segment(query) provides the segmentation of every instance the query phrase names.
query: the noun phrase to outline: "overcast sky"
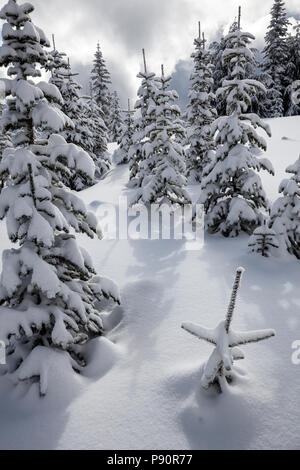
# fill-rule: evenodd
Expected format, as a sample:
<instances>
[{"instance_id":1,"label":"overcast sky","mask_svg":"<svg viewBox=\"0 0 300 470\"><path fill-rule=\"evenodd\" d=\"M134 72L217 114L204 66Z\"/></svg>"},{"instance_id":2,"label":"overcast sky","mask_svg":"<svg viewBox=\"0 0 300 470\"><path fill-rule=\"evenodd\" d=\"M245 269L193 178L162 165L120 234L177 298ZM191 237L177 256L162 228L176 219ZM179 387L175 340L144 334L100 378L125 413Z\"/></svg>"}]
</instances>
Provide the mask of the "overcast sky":
<instances>
[{"instance_id":1,"label":"overcast sky","mask_svg":"<svg viewBox=\"0 0 300 470\"><path fill-rule=\"evenodd\" d=\"M263 48L263 39L269 20L269 12L274 0L105 0L29 0L35 5L35 11L32 15L33 21L44 30L48 37L55 33L57 48L67 53L70 57L72 68L80 73L80 79L83 84L87 82L94 51L98 39L113 81L113 86L119 93L124 106L127 96L135 101L138 82L136 75L142 67L141 49L145 47L149 70L159 73L161 63L164 63L168 73L175 72L173 85L183 95L190 72L189 56L193 50L193 40L197 33L197 24L200 19L208 39L212 40L232 23L237 13L238 5L242 5L242 27L255 35L257 39L255 46ZM300 19L300 0L286 0L287 11L289 16Z\"/></svg>"}]
</instances>

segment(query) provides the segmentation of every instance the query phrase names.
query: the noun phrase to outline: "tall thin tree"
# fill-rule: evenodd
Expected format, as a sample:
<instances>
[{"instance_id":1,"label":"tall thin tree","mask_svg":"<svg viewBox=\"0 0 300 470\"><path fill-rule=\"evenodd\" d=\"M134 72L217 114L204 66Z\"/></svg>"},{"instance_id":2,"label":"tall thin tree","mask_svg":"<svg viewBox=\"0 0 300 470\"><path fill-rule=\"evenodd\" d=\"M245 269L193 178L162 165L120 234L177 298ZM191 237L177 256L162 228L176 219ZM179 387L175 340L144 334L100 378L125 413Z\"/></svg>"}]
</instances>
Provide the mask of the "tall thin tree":
<instances>
[{"instance_id":1,"label":"tall thin tree","mask_svg":"<svg viewBox=\"0 0 300 470\"><path fill-rule=\"evenodd\" d=\"M187 152L187 173L188 179L192 182L197 182L201 181L203 171L206 165L210 162L211 156L211 151L216 147L211 132L211 124L217 118L217 113L214 106L215 102L215 97L212 92L213 80L213 68L210 51L205 49L205 38L201 34L200 21L199 23L199 37L194 40L195 48L196 49L192 56L194 63L194 69L191 78L191 86L188 97L189 101L186 114L188 122L187 133L187 141L189 145Z\"/></svg>"}]
</instances>

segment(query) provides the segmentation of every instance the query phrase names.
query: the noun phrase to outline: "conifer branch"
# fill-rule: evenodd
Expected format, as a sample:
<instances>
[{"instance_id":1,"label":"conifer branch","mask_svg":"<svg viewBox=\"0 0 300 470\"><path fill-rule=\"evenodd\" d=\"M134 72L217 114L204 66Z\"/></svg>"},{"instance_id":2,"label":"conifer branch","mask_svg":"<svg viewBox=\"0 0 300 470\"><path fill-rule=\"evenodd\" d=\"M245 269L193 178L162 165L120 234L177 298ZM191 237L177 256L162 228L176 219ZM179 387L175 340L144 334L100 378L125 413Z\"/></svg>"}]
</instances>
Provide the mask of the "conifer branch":
<instances>
[{"instance_id":1,"label":"conifer branch","mask_svg":"<svg viewBox=\"0 0 300 470\"><path fill-rule=\"evenodd\" d=\"M33 175L32 170L32 165L30 164L28 164L28 169L30 185L31 193L33 201L35 208L37 208L35 192L35 188Z\"/></svg>"}]
</instances>

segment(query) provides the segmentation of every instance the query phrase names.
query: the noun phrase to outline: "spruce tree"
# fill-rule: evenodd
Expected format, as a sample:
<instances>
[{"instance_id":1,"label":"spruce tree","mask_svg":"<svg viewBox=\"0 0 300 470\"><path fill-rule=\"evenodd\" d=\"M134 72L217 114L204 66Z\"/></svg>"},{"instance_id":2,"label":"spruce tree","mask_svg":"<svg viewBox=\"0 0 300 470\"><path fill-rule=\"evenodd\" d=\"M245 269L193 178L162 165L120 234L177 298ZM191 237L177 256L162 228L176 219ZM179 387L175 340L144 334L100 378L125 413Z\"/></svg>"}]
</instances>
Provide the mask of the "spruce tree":
<instances>
[{"instance_id":1,"label":"spruce tree","mask_svg":"<svg viewBox=\"0 0 300 470\"><path fill-rule=\"evenodd\" d=\"M122 124L122 118L120 104L118 95L116 91L112 94L111 105L111 118L109 131L110 137L110 141L113 142L117 142L118 138L120 137L120 133Z\"/></svg>"},{"instance_id":2,"label":"spruce tree","mask_svg":"<svg viewBox=\"0 0 300 470\"><path fill-rule=\"evenodd\" d=\"M149 134L155 121L155 118L153 114L153 110L154 98L157 88L155 80L155 74L149 71L148 73L145 55L145 51L143 49L144 67L144 72L141 72L136 76L142 80L141 85L138 90L138 99L135 104L135 109L137 112L137 116L135 120L134 126L133 143L129 150L130 170L130 185L134 187L140 187L142 183L143 175L140 171L140 165L144 157L143 150L143 146L146 140L149 139Z\"/></svg>"},{"instance_id":3,"label":"spruce tree","mask_svg":"<svg viewBox=\"0 0 300 470\"><path fill-rule=\"evenodd\" d=\"M268 225L265 219L264 223L254 231L252 236L251 236L249 241L248 246L251 252L258 254L264 257L268 257L274 253L279 247L279 242L278 244L277 236L274 230L268 226Z\"/></svg>"},{"instance_id":4,"label":"spruce tree","mask_svg":"<svg viewBox=\"0 0 300 470\"><path fill-rule=\"evenodd\" d=\"M139 171L142 182L141 186L137 189L135 196L131 202L134 204L141 202L145 204L149 204L153 203L161 205L165 203L182 205L190 203L190 199L186 189L186 179L185 154L183 145L181 143L184 139L185 135L185 131L179 119L180 115L180 109L175 103L178 98L177 92L173 90L168 90L169 85L171 80L170 76L165 77L163 69L161 78L155 78L158 85L151 107L148 112L153 120L153 124L148 127L148 139L142 143L142 153L144 157L140 163L140 167Z\"/></svg>"},{"instance_id":5,"label":"spruce tree","mask_svg":"<svg viewBox=\"0 0 300 470\"><path fill-rule=\"evenodd\" d=\"M223 62L223 53L226 48L224 37L222 37L219 41L215 41L209 45L209 49L211 53L213 67L213 85L212 92L215 93L222 85L222 81L229 78L227 66ZM216 102L216 107L218 115L221 116L226 114L226 102L222 101Z\"/></svg>"},{"instance_id":6,"label":"spruce tree","mask_svg":"<svg viewBox=\"0 0 300 470\"><path fill-rule=\"evenodd\" d=\"M201 185L202 191L199 202L204 204L206 215L206 228L211 233L220 232L227 237L237 236L242 230L250 234L262 221L261 210L268 210L268 202L259 175L255 172L264 169L273 174L272 164L266 159L259 159L251 151L251 147L256 147L266 151L266 141L255 131L258 127L270 134L269 126L253 113L247 113L252 98L258 90L265 90L260 82L245 78L245 73L246 64L254 60L253 53L248 47L250 40L255 39L252 35L238 29L226 38L232 44L232 48L224 50L223 61L230 66L231 79L223 81L223 86L217 92L217 99L226 99L227 107L227 116L218 118L212 125L212 131L216 138L217 151L212 163L206 167L204 177Z\"/></svg>"},{"instance_id":7,"label":"spruce tree","mask_svg":"<svg viewBox=\"0 0 300 470\"><path fill-rule=\"evenodd\" d=\"M62 136L66 139L67 142L77 144L86 151L93 159L98 168L97 162L98 158L94 152L94 143L93 124L89 116L91 111L86 104L80 93L82 88L75 79L78 74L72 72L70 64L68 62L68 73L64 75L64 79L61 85L61 92L63 99L62 111L71 119L74 124L74 129L67 129L62 132ZM80 175L76 174L70 180L65 182L71 189L79 191L86 187L85 182L81 179ZM91 184L96 183L93 180Z\"/></svg>"},{"instance_id":8,"label":"spruce tree","mask_svg":"<svg viewBox=\"0 0 300 470\"><path fill-rule=\"evenodd\" d=\"M228 63L224 62L223 58L223 54L226 49L232 48L230 33L235 32L239 27L241 16L241 7L239 7L238 16L231 25L229 29L229 35L221 38L220 42L215 41L210 46L212 57L212 62L214 66L213 71L213 92L215 93L220 87L221 89L224 80L229 80L231 76L230 67ZM251 48L253 55L253 59L245 64L245 78L261 81L261 76L258 57L259 54L257 49ZM259 104L265 93L259 92L257 95L252 97L251 104L249 107L249 112L253 112L257 113L259 109ZM221 99L219 98L216 104L216 108L219 116L226 115L226 99ZM258 113L261 118L262 116Z\"/></svg>"},{"instance_id":9,"label":"spruce tree","mask_svg":"<svg viewBox=\"0 0 300 470\"><path fill-rule=\"evenodd\" d=\"M93 93L94 98L97 104L102 111L105 124L107 129L110 130L111 118L111 95L110 90L111 80L110 75L107 69L106 64L104 59L100 48L100 44L98 42L96 52L94 56L93 67L91 73L91 78Z\"/></svg>"},{"instance_id":10,"label":"spruce tree","mask_svg":"<svg viewBox=\"0 0 300 470\"><path fill-rule=\"evenodd\" d=\"M276 103L272 117L278 117L278 109L282 117L286 112L286 107L284 99L285 90L289 83L287 72L287 66L289 58L289 50L287 42L287 34L289 22L286 14L284 0L275 0L271 10L271 21L268 27L268 31L265 37L266 46L263 51L264 59L263 69L271 78L273 85L274 99Z\"/></svg>"},{"instance_id":11,"label":"spruce tree","mask_svg":"<svg viewBox=\"0 0 300 470\"><path fill-rule=\"evenodd\" d=\"M69 70L69 63L66 54L57 50L56 47L54 35L52 36L53 44L53 49L50 53L48 62L45 67L51 74L49 82L55 85L58 89L62 95L64 92L64 82L68 79L70 71Z\"/></svg>"},{"instance_id":12,"label":"spruce tree","mask_svg":"<svg viewBox=\"0 0 300 470\"><path fill-rule=\"evenodd\" d=\"M300 80L296 80L292 85L292 100L295 105L300 105Z\"/></svg>"},{"instance_id":13,"label":"spruce tree","mask_svg":"<svg viewBox=\"0 0 300 470\"><path fill-rule=\"evenodd\" d=\"M217 118L217 113L214 107L215 98L212 92L213 79L212 76L213 66L211 63L211 56L208 50L205 50L205 38L201 38L200 23L199 25L199 36L194 42L196 50L192 55L194 62L194 69L191 78L191 87L189 93L189 103L187 109L187 118L188 122L187 135L187 143L190 144L187 154L187 177L192 182L197 182L201 181L203 170L210 161L211 153L215 146L213 138L211 134L211 124Z\"/></svg>"},{"instance_id":14,"label":"spruce tree","mask_svg":"<svg viewBox=\"0 0 300 470\"><path fill-rule=\"evenodd\" d=\"M128 107L127 111L122 112L126 114L123 122L121 126L121 131L120 135L118 139L119 148L114 153L113 159L117 165L129 163L129 150L133 144L134 124L134 117L135 111L130 110L130 101L128 98Z\"/></svg>"},{"instance_id":15,"label":"spruce tree","mask_svg":"<svg viewBox=\"0 0 300 470\"><path fill-rule=\"evenodd\" d=\"M226 49L231 48L231 40L229 35L221 37L220 41L215 41L210 45L210 49L213 67L213 85L212 92L215 94L218 89L222 87L223 80L228 80L230 77L230 70L227 63L223 62L223 54ZM226 115L226 100L221 100L219 99L216 104L216 109L219 116ZM234 20L229 29L229 34L233 32L237 29L238 25L236 20Z\"/></svg>"},{"instance_id":16,"label":"spruce tree","mask_svg":"<svg viewBox=\"0 0 300 470\"><path fill-rule=\"evenodd\" d=\"M293 96L293 87L294 82L300 80L300 22L294 27L295 35L289 35L287 39L288 48L289 54L289 58L287 64L286 73L288 81L287 87L285 88L284 97L285 115L287 116L300 115L300 108L299 104L295 103Z\"/></svg>"},{"instance_id":17,"label":"spruce tree","mask_svg":"<svg viewBox=\"0 0 300 470\"><path fill-rule=\"evenodd\" d=\"M286 172L292 175L290 179L285 179L280 183L279 192L283 194L274 203L271 210L270 221L271 219L271 226L278 236L281 243L281 247L285 248L291 254L300 259L300 156L294 164L287 167Z\"/></svg>"},{"instance_id":18,"label":"spruce tree","mask_svg":"<svg viewBox=\"0 0 300 470\"><path fill-rule=\"evenodd\" d=\"M282 117L283 110L282 103L283 105L281 92L276 88L271 76L267 72L260 70L257 76L257 80L259 81L265 86L265 91L259 90L255 97L252 101L253 108L258 115L262 118L271 118Z\"/></svg>"},{"instance_id":19,"label":"spruce tree","mask_svg":"<svg viewBox=\"0 0 300 470\"><path fill-rule=\"evenodd\" d=\"M2 32L3 43L0 49L0 65L7 67L9 78L3 79L8 108L5 119L5 126L14 130L13 147L5 150L0 165L0 178L5 178L5 185L0 196L0 219L6 218L7 229L10 240L18 246L3 252L3 265L0 283L0 325L1 337L7 344L8 372L14 372L15 377L21 381L39 381L41 396L46 393L48 385L48 370L52 367L72 368L80 372L86 362L84 347L86 343L103 332L101 313L95 303L105 296L118 300L117 290L111 281L96 276L90 256L78 246L75 233L85 233L92 238L96 232L97 220L93 214L88 212L80 199L63 185L62 179L75 169L88 181L94 178L94 164L88 154L74 144L68 144L62 136L56 134L72 123L53 103L59 93L56 87L45 83L35 84L30 77L39 77L48 60L44 47L49 45L43 31L32 23L30 13L35 9L30 3L19 4L14 0L10 0L0 11L0 18L5 21ZM46 142L38 140L36 130L42 128L55 132Z\"/></svg>"},{"instance_id":20,"label":"spruce tree","mask_svg":"<svg viewBox=\"0 0 300 470\"><path fill-rule=\"evenodd\" d=\"M46 67L51 73L49 82L55 85L59 90L62 96L63 102L56 104L72 121L76 127L62 133L68 142L79 144L93 159L96 167L95 176L98 180L110 169L111 161L107 149L107 129L104 123L102 111L94 100L92 88L89 96L85 97L81 97L81 87L74 78L79 74L72 72L69 61L64 53L58 51L55 46L54 36L53 41L54 48L50 55L50 59ZM79 176L75 175L71 179L64 182L72 189L79 190L85 187Z\"/></svg>"},{"instance_id":21,"label":"spruce tree","mask_svg":"<svg viewBox=\"0 0 300 470\"><path fill-rule=\"evenodd\" d=\"M11 136L10 133L4 131L3 128L3 124L2 117L5 109L5 105L2 103L0 103L0 113L1 117L0 124L0 162L1 164L2 157L4 150L12 146ZM1 179L0 180L0 194L5 182L5 181Z\"/></svg>"},{"instance_id":22,"label":"spruce tree","mask_svg":"<svg viewBox=\"0 0 300 470\"><path fill-rule=\"evenodd\" d=\"M111 159L108 152L107 143L108 139L107 134L107 129L105 125L103 113L97 104L93 96L93 91L91 86L90 91L90 96L86 96L85 112L88 122L89 128L92 134L90 154L94 161L96 169L95 174L96 178L101 178L111 169Z\"/></svg>"}]
</instances>

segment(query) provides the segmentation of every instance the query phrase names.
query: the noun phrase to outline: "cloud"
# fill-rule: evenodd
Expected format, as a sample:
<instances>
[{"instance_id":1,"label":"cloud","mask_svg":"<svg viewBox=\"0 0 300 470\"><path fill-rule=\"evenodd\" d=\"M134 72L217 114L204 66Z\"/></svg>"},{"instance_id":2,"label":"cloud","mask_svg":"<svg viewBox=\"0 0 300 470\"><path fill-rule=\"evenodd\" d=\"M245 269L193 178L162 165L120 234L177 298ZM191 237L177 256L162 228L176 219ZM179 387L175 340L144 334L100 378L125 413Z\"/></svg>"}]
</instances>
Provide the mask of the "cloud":
<instances>
[{"instance_id":1,"label":"cloud","mask_svg":"<svg viewBox=\"0 0 300 470\"><path fill-rule=\"evenodd\" d=\"M54 32L58 49L65 51L70 57L72 67L80 72L80 78L85 88L97 41L100 41L101 47L113 80L113 85L119 92L125 107L127 96L135 100L138 83L136 76L142 66L141 48L145 48L149 70L159 72L161 63L164 63L168 72L175 71L174 83L180 88L186 76L186 68L182 65L187 63L193 50L193 40L197 32L197 24L200 19L209 41L214 39L231 24L237 13L238 6L242 5L242 26L257 36L256 47L263 48L263 39L269 20L269 12L274 0L263 1L259 0L170 0L79 0L52 0L48 3L43 0L31 0L35 7L33 21L44 29L49 38ZM299 0L286 0L287 13L300 17Z\"/></svg>"},{"instance_id":2,"label":"cloud","mask_svg":"<svg viewBox=\"0 0 300 470\"><path fill-rule=\"evenodd\" d=\"M181 60L175 65L175 70L172 76L172 80L171 84L172 88L176 89L179 95L179 105L183 111L185 109L188 101L188 93L189 81L193 66L192 61L188 60Z\"/></svg>"}]
</instances>

